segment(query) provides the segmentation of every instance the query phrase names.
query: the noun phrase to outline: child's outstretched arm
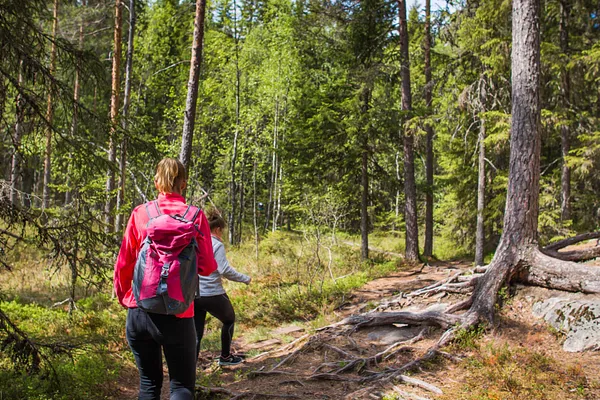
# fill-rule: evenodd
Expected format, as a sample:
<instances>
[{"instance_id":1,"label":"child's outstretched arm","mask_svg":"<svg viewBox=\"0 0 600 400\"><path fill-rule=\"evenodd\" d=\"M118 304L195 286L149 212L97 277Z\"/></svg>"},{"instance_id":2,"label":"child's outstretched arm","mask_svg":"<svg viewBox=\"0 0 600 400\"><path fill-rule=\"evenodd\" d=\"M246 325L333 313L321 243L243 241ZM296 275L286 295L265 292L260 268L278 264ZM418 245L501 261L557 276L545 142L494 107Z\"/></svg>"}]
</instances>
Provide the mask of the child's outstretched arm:
<instances>
[{"instance_id":1,"label":"child's outstretched arm","mask_svg":"<svg viewBox=\"0 0 600 400\"><path fill-rule=\"evenodd\" d=\"M224 246L222 244L216 248L214 252L214 256L217 262L218 266L218 271L221 275L229 280L242 283L249 284L251 280L250 276L243 274L235 270L229 263L226 257L225 252Z\"/></svg>"}]
</instances>

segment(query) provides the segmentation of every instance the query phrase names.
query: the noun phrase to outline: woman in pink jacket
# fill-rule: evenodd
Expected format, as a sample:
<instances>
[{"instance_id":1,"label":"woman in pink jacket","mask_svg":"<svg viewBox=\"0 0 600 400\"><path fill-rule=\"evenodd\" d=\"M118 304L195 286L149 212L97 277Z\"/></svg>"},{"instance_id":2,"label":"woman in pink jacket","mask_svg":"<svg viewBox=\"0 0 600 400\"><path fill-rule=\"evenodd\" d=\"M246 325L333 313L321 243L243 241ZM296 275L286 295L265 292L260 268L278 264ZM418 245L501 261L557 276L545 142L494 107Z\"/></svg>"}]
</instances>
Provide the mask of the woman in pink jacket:
<instances>
[{"instance_id":1,"label":"woman in pink jacket","mask_svg":"<svg viewBox=\"0 0 600 400\"><path fill-rule=\"evenodd\" d=\"M178 160L166 158L158 163L154 183L159 193L156 203L152 202L140 205L133 210L125 231L123 240L114 270L114 282L116 294L120 303L128 309L126 328L127 339L135 358L140 375L139 399L159 399L163 380L162 357L163 351L168 366L170 382L171 400L188 400L194 398L196 367L194 312L193 301L185 312L175 315L166 315L148 312L138 308L132 287L135 265L142 245L147 236L147 225L150 219L149 206L157 208L159 213L171 215L179 214L183 216L190 208L181 194L186 186L186 174L184 166ZM217 266L213 255L209 225L203 212L199 211L193 221L197 229L196 240L198 247L196 259L199 274L205 276L215 271Z\"/></svg>"}]
</instances>

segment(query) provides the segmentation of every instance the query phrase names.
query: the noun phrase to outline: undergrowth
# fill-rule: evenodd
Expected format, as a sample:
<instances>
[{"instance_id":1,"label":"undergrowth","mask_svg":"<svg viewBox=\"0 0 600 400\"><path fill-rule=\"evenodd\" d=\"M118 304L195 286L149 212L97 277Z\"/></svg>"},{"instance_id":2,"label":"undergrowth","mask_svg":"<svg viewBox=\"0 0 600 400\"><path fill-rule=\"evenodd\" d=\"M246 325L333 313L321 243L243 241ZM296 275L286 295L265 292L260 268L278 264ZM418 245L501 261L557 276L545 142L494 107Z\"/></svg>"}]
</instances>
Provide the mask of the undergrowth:
<instances>
[{"instance_id":1,"label":"undergrowth","mask_svg":"<svg viewBox=\"0 0 600 400\"><path fill-rule=\"evenodd\" d=\"M460 383L444 389L444 394L439 399L457 400L532 399L556 400L565 399L589 399L590 389L598 388L598 382L589 382L581 365L577 364L568 365L543 352L531 350L525 347L503 343L499 344L492 342L480 346L453 371L452 378L459 379Z\"/></svg>"},{"instance_id":2,"label":"undergrowth","mask_svg":"<svg viewBox=\"0 0 600 400\"><path fill-rule=\"evenodd\" d=\"M38 250L19 245L18 256L13 261L13 272L0 271L0 308L27 334L37 343L60 343L72 350L70 354L52 355L46 350L53 367L41 374L35 375L15 371L6 355L0 354L0 398L55 399L97 399L115 396L116 383L123 370L135 371L135 365L125 338L126 312L110 294L112 287L94 282L78 282L76 289L76 309L69 315L67 303L56 307L52 306L70 296L70 273L47 260ZM237 317L236 332L256 341L272 337L272 328L284 324L301 324L308 330L330 323L332 311L346 301L350 292L375 278L386 275L404 266L375 253L370 263L360 263L360 249L352 244L357 238L347 235L336 237L309 228L305 232L274 232L261 239L257 260L253 240L246 240L242 246L227 249L228 258L237 269L252 276L252 283L248 286L237 283L226 283L226 288L232 300ZM214 318L208 324L203 341L203 348L216 353L220 347L220 324ZM376 242L385 251L398 251L398 241L386 239L382 236ZM289 336L281 336L282 343L294 340Z\"/></svg>"}]
</instances>

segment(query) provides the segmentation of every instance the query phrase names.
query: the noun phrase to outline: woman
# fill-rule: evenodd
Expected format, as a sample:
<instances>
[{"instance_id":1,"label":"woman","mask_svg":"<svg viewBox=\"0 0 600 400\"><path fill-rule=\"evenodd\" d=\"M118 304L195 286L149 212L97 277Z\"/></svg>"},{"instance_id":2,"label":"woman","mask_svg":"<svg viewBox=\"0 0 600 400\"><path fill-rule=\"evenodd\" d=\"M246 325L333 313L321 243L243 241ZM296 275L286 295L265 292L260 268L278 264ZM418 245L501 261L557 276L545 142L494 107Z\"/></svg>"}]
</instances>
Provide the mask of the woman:
<instances>
[{"instance_id":1,"label":"woman","mask_svg":"<svg viewBox=\"0 0 600 400\"><path fill-rule=\"evenodd\" d=\"M154 206L161 214L176 215L184 215L189 208L181 194L186 186L186 175L184 166L177 159L165 158L159 162L154 180L155 186L159 193L156 203L150 202L139 206L134 209L128 222L114 271L114 281L116 294L120 303L128 309L126 328L126 336L136 361L140 376L139 399L159 399L163 380L162 357L161 351L164 351L170 378L170 399L175 400L186 400L194 398L196 371L196 355L194 351L195 337L194 318L194 308L192 303L183 313L175 315L166 315L147 312L137 307L132 285L134 269L140 249L147 235L147 226L150 220L149 205ZM217 268L209 241L210 230L204 213L200 210L193 221L196 227L195 239L198 246L196 259L199 275L208 275Z\"/></svg>"},{"instance_id":2,"label":"woman","mask_svg":"<svg viewBox=\"0 0 600 400\"><path fill-rule=\"evenodd\" d=\"M250 284L250 277L236 271L229 263L226 257L222 237L226 225L224 220L216 209L208 213L208 218L212 239L212 249L218 266L216 271L208 276L200 276L199 291L201 295L194 300L195 315L194 319L197 333L197 345L196 352L198 356L203 335L205 321L207 311L223 323L221 334L221 353L218 363L222 366L239 364L243 361L241 357L231 354L231 343L234 330L235 314L231 302L222 285L222 276L232 281L242 282L246 284Z\"/></svg>"}]
</instances>

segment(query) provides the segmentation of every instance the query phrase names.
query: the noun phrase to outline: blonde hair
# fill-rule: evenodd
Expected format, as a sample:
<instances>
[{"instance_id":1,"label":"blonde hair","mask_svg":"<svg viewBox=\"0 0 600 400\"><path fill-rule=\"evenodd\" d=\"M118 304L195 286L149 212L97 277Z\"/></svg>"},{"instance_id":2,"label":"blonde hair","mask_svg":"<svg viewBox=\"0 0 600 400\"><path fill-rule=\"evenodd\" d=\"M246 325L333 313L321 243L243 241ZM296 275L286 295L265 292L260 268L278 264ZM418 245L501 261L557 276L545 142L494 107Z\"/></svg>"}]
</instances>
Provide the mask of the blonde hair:
<instances>
[{"instance_id":1,"label":"blonde hair","mask_svg":"<svg viewBox=\"0 0 600 400\"><path fill-rule=\"evenodd\" d=\"M171 193L175 192L179 194L182 183L186 180L186 173L184 165L178 160L171 158L164 158L158 163L154 179L158 190L162 193Z\"/></svg>"}]
</instances>

